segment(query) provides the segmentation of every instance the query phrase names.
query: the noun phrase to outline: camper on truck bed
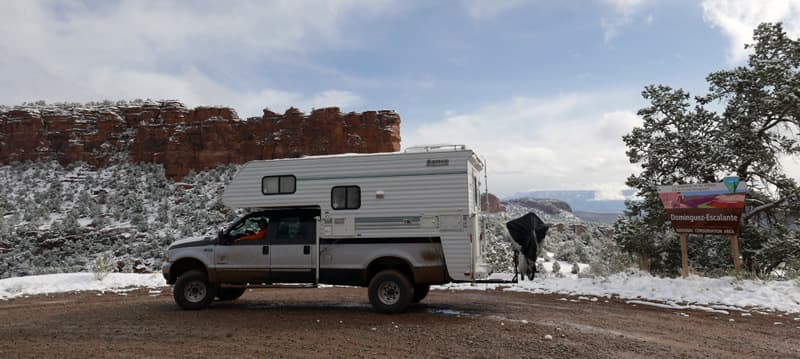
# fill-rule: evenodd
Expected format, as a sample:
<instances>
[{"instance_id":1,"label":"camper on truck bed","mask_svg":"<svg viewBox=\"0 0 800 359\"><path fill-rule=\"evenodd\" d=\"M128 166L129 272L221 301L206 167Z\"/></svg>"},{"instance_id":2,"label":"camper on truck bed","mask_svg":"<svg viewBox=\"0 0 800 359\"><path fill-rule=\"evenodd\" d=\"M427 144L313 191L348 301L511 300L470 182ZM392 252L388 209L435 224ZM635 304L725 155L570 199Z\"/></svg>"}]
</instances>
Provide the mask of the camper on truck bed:
<instances>
[{"instance_id":1,"label":"camper on truck bed","mask_svg":"<svg viewBox=\"0 0 800 359\"><path fill-rule=\"evenodd\" d=\"M304 284L311 286L323 284L367 286L371 304L379 312L403 312L411 302L418 302L426 296L431 285L485 279L492 269L483 261L479 181L484 165L476 154L462 145L415 148L399 153L333 155L247 162L224 190L223 203L234 208L248 208L253 210L214 238L181 240L171 245L162 271L168 283L174 285L174 299L184 309L199 309L208 306L214 299L231 300L240 297L246 288Z\"/></svg>"}]
</instances>

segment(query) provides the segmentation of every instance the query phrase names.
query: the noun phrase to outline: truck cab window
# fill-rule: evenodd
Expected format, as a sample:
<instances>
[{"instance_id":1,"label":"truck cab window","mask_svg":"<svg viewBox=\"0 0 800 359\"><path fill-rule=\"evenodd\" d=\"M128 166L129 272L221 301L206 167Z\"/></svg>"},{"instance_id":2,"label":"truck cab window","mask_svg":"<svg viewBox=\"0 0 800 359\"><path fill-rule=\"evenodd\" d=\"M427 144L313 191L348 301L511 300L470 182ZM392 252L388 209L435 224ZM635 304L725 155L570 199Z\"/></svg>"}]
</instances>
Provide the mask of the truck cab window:
<instances>
[{"instance_id":1,"label":"truck cab window","mask_svg":"<svg viewBox=\"0 0 800 359\"><path fill-rule=\"evenodd\" d=\"M261 215L247 217L229 230L225 237L227 240L239 243L248 242L252 243L265 241L269 223L269 217Z\"/></svg>"},{"instance_id":2,"label":"truck cab window","mask_svg":"<svg viewBox=\"0 0 800 359\"><path fill-rule=\"evenodd\" d=\"M292 243L297 242L305 242L308 233L307 229L300 217L284 217L279 220L277 224L277 232L274 239L275 241L288 242Z\"/></svg>"}]
</instances>

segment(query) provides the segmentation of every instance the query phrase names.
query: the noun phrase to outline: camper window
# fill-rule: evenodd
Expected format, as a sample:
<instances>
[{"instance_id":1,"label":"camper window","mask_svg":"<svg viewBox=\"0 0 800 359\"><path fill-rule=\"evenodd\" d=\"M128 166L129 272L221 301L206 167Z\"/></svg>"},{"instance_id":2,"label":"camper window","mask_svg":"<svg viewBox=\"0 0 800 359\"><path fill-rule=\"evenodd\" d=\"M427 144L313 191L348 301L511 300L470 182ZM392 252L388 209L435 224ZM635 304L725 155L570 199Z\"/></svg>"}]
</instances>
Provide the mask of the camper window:
<instances>
[{"instance_id":1,"label":"camper window","mask_svg":"<svg viewBox=\"0 0 800 359\"><path fill-rule=\"evenodd\" d=\"M286 175L282 176L267 176L262 178L262 192L264 195L287 194L295 193L296 189L296 177L293 175Z\"/></svg>"},{"instance_id":2,"label":"camper window","mask_svg":"<svg viewBox=\"0 0 800 359\"><path fill-rule=\"evenodd\" d=\"M353 209L359 209L361 205L360 187L356 186L338 186L332 188L331 195L331 206L334 210Z\"/></svg>"},{"instance_id":3,"label":"camper window","mask_svg":"<svg viewBox=\"0 0 800 359\"><path fill-rule=\"evenodd\" d=\"M476 176L473 176L473 181L474 203L475 207L480 208L481 205L480 200L480 194L478 184L479 186L478 180Z\"/></svg>"}]
</instances>

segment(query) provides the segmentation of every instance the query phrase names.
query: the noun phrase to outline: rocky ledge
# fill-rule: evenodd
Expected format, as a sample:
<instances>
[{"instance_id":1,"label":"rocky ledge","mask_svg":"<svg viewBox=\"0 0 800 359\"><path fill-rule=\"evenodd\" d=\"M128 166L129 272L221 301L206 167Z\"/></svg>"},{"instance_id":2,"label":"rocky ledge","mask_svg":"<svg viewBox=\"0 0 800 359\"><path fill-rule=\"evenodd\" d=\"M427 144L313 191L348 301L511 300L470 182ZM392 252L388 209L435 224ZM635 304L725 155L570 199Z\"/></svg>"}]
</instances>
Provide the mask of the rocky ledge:
<instances>
[{"instance_id":1,"label":"rocky ledge","mask_svg":"<svg viewBox=\"0 0 800 359\"><path fill-rule=\"evenodd\" d=\"M138 103L111 103L87 105L72 104L19 106L12 108L0 107L0 165L17 161L54 159L65 165L81 161L97 167L105 167L116 156L127 156L135 163L159 163L164 165L167 176L174 179L182 178L192 170L198 171L224 164L243 163L250 160L283 158L326 154L392 152L400 149L400 116L392 111L374 111L343 113L336 107L317 109L307 115L292 107L281 115L265 109L262 116L241 120L233 109L225 107L199 107L189 110L179 101L149 101Z\"/></svg>"}]
</instances>

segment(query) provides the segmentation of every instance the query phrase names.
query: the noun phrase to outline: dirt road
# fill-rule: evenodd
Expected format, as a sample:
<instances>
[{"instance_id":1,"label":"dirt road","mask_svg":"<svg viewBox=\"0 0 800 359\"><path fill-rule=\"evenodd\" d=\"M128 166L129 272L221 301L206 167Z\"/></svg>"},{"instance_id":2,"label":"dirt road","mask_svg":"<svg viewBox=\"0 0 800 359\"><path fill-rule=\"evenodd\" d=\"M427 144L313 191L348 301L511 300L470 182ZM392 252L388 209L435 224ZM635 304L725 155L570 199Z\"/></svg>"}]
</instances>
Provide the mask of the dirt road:
<instances>
[{"instance_id":1,"label":"dirt road","mask_svg":"<svg viewBox=\"0 0 800 359\"><path fill-rule=\"evenodd\" d=\"M517 358L524 357L634 358L645 357L800 358L800 314L787 314L731 311L727 314L688 310L670 310L612 300L490 291L434 291L422 302L403 315L383 315L372 312L367 302L366 290L357 288L291 289L263 289L251 291L235 302L216 303L206 311L181 311L172 301L170 288L161 291L137 290L125 294L86 292L31 297L0 302L0 358L33 357L108 357L305 358L440 357L444 358L489 357Z\"/></svg>"}]
</instances>

